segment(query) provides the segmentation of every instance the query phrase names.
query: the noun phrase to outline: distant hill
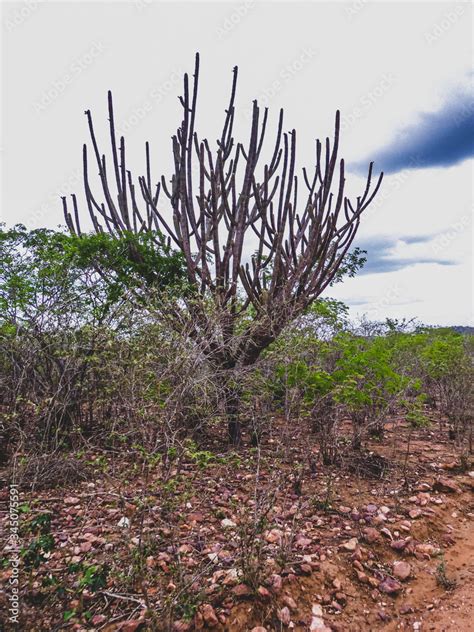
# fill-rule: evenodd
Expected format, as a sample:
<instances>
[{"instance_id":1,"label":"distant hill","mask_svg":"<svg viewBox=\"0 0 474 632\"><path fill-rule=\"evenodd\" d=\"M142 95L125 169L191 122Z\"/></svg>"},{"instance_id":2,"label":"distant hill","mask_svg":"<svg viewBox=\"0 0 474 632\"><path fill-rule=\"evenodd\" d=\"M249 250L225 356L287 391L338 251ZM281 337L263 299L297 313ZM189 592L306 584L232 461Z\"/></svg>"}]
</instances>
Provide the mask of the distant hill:
<instances>
[{"instance_id":1,"label":"distant hill","mask_svg":"<svg viewBox=\"0 0 474 632\"><path fill-rule=\"evenodd\" d=\"M462 326L452 326L449 328L458 333L472 335L474 335L474 327L468 326L464 326L460 325Z\"/></svg>"}]
</instances>

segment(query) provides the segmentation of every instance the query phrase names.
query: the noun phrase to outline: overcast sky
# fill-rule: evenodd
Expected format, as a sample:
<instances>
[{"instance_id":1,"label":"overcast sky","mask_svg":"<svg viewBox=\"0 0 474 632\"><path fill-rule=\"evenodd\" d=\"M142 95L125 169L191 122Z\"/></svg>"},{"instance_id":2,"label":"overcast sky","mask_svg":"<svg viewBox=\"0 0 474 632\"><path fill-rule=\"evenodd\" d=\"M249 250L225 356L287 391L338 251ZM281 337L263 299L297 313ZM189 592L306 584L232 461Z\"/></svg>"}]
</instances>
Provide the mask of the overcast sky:
<instances>
[{"instance_id":1,"label":"overcast sky","mask_svg":"<svg viewBox=\"0 0 474 632\"><path fill-rule=\"evenodd\" d=\"M239 65L238 107L236 137L248 137L249 109L253 98L270 107L270 123L276 124L279 107L285 108L286 129L298 129L298 163L312 165L314 138L332 134L335 109L342 110L341 153L349 163L348 191L357 194L364 185L363 173L370 159L387 172L378 198L363 220L356 244L368 250L368 263L363 273L332 288L326 294L347 302L353 316L365 313L372 319L415 317L428 324L474 324L472 305L472 170L474 109L472 86L472 5L468 2L370 2L362 0L347 3L242 1L229 3L173 2L51 2L30 0L2 5L2 220L9 226L20 222L31 228L63 224L60 195L81 191L81 148L88 135L84 110L91 108L100 138L107 138L107 89L113 89L117 126L127 137L129 164L137 175L143 172L144 142L150 139L155 175L170 170L170 139L181 119L178 99L183 71L192 71L195 51L201 52L201 78L197 126L201 136L217 137L227 99L233 65Z\"/></svg>"}]
</instances>

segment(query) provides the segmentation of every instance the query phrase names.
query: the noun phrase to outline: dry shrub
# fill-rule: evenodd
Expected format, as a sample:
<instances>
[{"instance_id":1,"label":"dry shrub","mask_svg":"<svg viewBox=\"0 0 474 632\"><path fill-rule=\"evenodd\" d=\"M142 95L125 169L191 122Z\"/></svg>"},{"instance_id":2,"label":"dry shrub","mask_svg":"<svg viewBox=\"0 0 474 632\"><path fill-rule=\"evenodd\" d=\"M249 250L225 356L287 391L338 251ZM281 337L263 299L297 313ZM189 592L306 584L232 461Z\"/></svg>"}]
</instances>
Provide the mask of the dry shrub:
<instances>
[{"instance_id":1,"label":"dry shrub","mask_svg":"<svg viewBox=\"0 0 474 632\"><path fill-rule=\"evenodd\" d=\"M19 465L13 470L13 466L10 470L10 476L20 487L31 490L40 489L49 489L71 485L75 485L80 482L88 480L93 477L93 471L90 466L74 457L56 453L54 454L47 454L38 456L31 454Z\"/></svg>"}]
</instances>

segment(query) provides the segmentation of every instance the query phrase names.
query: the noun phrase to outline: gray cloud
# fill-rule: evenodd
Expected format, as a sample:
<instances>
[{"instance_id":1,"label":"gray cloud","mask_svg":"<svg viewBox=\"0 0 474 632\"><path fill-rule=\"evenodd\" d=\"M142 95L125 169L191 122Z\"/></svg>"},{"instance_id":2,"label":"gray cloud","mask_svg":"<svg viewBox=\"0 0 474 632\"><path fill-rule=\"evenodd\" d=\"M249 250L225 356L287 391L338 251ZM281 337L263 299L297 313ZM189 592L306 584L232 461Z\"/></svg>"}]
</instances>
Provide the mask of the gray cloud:
<instances>
[{"instance_id":1,"label":"gray cloud","mask_svg":"<svg viewBox=\"0 0 474 632\"><path fill-rule=\"evenodd\" d=\"M448 98L442 107L434 112L420 112L415 123L402 127L396 134L392 142L387 146L375 152L371 158L375 161L377 168L387 173L393 173L406 169L414 169L434 167L447 167L457 164L474 155L474 98L472 89L463 88L458 90ZM360 161L349 166L355 172L363 172L366 168L366 161Z\"/></svg>"},{"instance_id":2,"label":"gray cloud","mask_svg":"<svg viewBox=\"0 0 474 632\"><path fill-rule=\"evenodd\" d=\"M432 240L435 236L419 235L414 235L406 237L387 237L383 236L366 239L358 240L357 246L367 251L367 262L359 274L369 274L391 272L403 269L407 267L419 264L436 264L446 266L458 265L457 261L438 257L426 256L420 256L416 257L412 256L400 257L392 254L397 243L402 242L408 246L419 243L423 243Z\"/></svg>"}]
</instances>

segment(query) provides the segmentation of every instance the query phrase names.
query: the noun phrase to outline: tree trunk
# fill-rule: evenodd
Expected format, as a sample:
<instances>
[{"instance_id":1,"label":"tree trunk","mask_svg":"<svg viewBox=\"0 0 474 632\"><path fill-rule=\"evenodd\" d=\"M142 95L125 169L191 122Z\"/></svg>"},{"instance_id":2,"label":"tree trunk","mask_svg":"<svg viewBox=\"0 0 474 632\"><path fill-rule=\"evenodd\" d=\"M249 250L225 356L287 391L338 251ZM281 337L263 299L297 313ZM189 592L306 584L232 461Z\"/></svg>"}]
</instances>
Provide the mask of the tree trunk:
<instances>
[{"instance_id":1,"label":"tree trunk","mask_svg":"<svg viewBox=\"0 0 474 632\"><path fill-rule=\"evenodd\" d=\"M238 388L231 386L226 388L225 403L225 411L227 419L228 429L228 437L230 445L239 445L242 439L241 432L241 426L239 416L239 397Z\"/></svg>"}]
</instances>

